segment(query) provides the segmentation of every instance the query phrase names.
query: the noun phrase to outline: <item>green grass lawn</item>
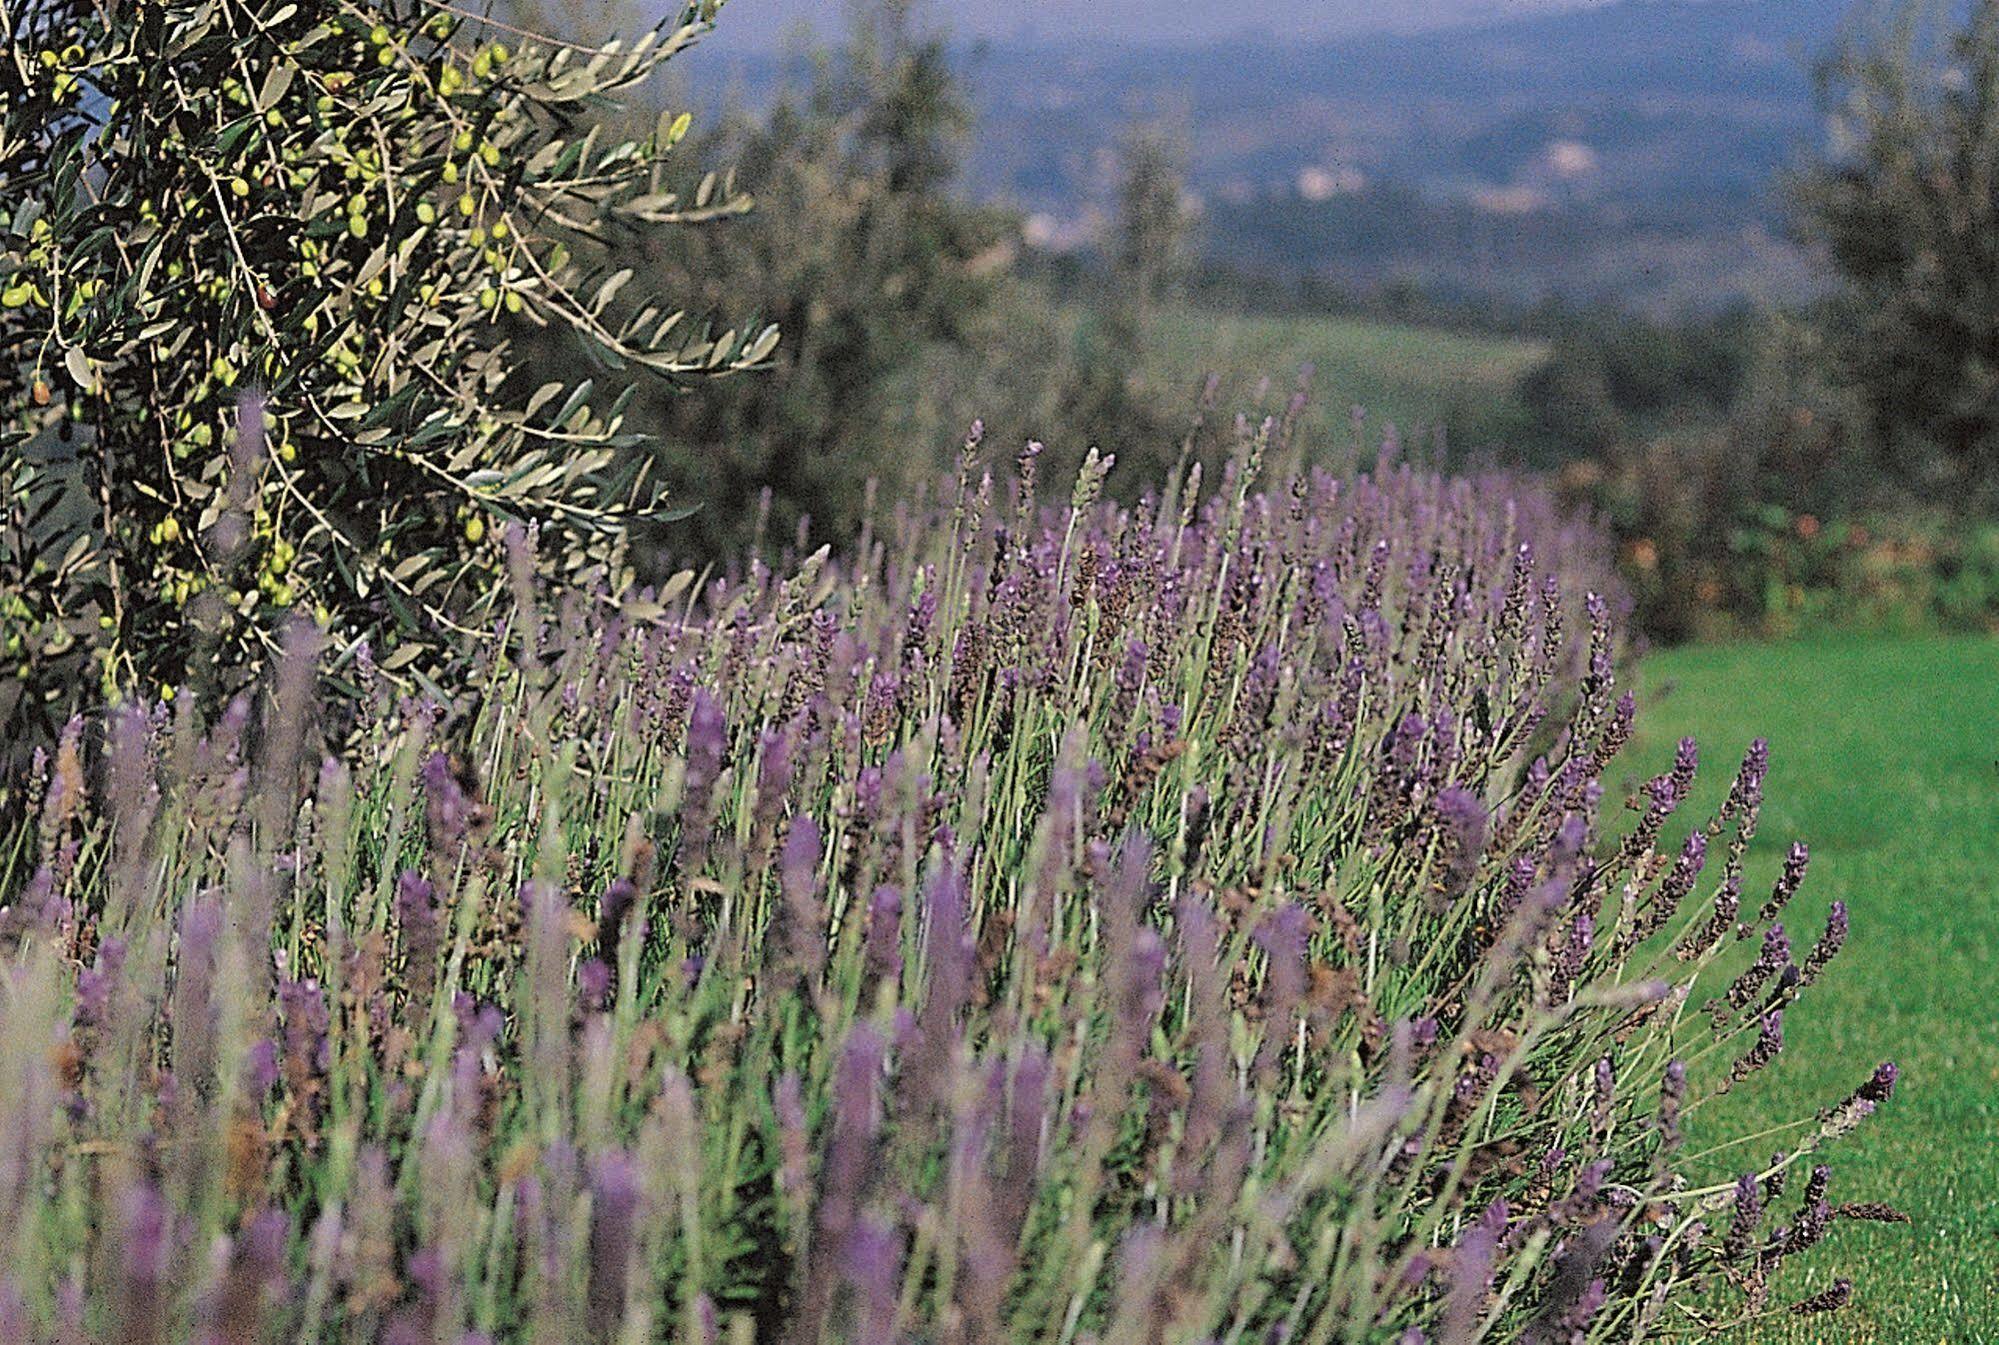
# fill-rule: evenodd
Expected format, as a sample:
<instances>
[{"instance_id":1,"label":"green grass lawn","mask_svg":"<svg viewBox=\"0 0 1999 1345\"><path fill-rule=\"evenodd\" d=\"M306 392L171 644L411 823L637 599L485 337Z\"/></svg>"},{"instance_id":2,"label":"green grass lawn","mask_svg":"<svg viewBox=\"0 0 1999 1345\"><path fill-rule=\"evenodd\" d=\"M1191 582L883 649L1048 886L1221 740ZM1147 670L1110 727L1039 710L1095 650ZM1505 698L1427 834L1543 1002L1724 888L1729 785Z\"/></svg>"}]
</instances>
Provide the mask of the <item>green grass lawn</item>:
<instances>
[{"instance_id":1,"label":"green grass lawn","mask_svg":"<svg viewBox=\"0 0 1999 1345\"><path fill-rule=\"evenodd\" d=\"M1365 407L1372 425L1394 422L1402 430L1446 424L1453 441L1472 447L1516 438L1525 415L1513 395L1518 378L1546 354L1543 343L1360 318L1238 315L1174 307L1161 313L1153 324L1148 364L1170 386L1194 386L1205 372L1219 372L1240 386L1266 375L1284 389L1306 361L1316 365L1310 429L1319 442L1345 442L1352 405Z\"/></svg>"},{"instance_id":2,"label":"green grass lawn","mask_svg":"<svg viewBox=\"0 0 1999 1345\"><path fill-rule=\"evenodd\" d=\"M1849 1092L1881 1058L1894 1058L1904 1071L1897 1095L1862 1131L1832 1149L1833 1200L1886 1200L1913 1216L1911 1227L1840 1222L1830 1240L1780 1283L1778 1301L1791 1302L1844 1275L1855 1282L1855 1305L1839 1316L1760 1326L1743 1336L1757 1341L1969 1342L1999 1340L1999 640L1841 638L1781 645L1696 647L1657 654L1642 665L1639 767L1660 769L1680 735L1693 734L1704 747L1699 807L1712 811L1746 742L1760 733L1772 742L1772 769L1745 902L1767 886L1788 843L1801 838L1813 848L1809 878L1786 923L1799 957L1816 940L1831 900L1847 901L1854 931L1844 954L1786 1018L1786 1048L1779 1062L1712 1110L1690 1135L1695 1150L1721 1144L1813 1110ZM1717 1156L1732 1171L1782 1145L1767 1138Z\"/></svg>"}]
</instances>

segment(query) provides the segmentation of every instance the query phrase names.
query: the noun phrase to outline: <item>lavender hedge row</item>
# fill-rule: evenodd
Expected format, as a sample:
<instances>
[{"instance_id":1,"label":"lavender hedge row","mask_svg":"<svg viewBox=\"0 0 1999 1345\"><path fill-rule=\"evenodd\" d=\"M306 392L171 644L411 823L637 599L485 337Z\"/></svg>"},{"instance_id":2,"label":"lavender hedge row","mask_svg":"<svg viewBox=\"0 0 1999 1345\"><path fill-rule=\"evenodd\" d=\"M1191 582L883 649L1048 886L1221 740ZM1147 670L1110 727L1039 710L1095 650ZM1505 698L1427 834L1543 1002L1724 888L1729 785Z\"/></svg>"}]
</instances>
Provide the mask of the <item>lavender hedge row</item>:
<instances>
[{"instance_id":1,"label":"lavender hedge row","mask_svg":"<svg viewBox=\"0 0 1999 1345\"><path fill-rule=\"evenodd\" d=\"M1449 479L1384 462L1371 476L1259 482L1270 430L1248 432L1212 486L1194 473L1129 511L1098 500L1108 463L1088 462L1065 508L1036 505L1034 449L992 477L975 435L938 507L905 510L858 550L620 603L584 596L538 612L523 557L514 618L454 705L399 689L363 652L341 669L362 692L351 735L315 697L316 637L301 630L257 704L128 708L70 732L34 783L45 804L0 859L0 1341L1622 1341L1690 1334L1760 1313L1840 1307L1845 1281L1801 1305L1771 1301L1771 1270L1875 1206L1836 1205L1820 1152L1891 1093L1892 1065L1775 1136L1769 1160L1688 1152L1682 1132L1780 1051L1785 1018L1844 940L1845 912L1800 953L1780 922L1806 868L1800 847L1770 894L1742 890L1767 757L1753 745L1714 817L1680 816L1697 764L1691 741L1620 823L1611 779L1635 713L1618 689L1613 580L1596 534L1517 481Z\"/></svg>"}]
</instances>

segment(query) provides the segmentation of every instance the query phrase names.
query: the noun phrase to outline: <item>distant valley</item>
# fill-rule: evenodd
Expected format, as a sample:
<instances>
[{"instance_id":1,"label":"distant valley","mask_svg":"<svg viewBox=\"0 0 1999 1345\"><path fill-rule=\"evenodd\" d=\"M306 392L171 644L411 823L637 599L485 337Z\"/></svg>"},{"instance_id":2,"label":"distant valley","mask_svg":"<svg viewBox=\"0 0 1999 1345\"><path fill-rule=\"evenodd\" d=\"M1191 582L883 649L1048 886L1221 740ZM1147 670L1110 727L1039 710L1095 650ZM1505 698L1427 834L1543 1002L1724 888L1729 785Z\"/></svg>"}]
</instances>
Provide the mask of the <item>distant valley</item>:
<instances>
[{"instance_id":1,"label":"distant valley","mask_svg":"<svg viewBox=\"0 0 1999 1345\"><path fill-rule=\"evenodd\" d=\"M1182 138L1206 254L1241 270L1332 278L1363 291L1401 285L1448 298L1610 303L1660 313L1797 297L1813 289L1812 267L1786 236L1780 178L1820 140L1809 63L1837 34L1841 6L1829 0L1627 0L1600 7L1431 32L1342 37L1304 44L1249 40L1162 44L1017 38L960 43L960 57L978 120L964 187L978 197L1011 203L1028 217L1030 240L1055 250L1087 249L1101 233L1116 179L1115 143L1134 123L1158 123ZM704 99L762 103L801 73L784 56L720 49L684 63Z\"/></svg>"}]
</instances>

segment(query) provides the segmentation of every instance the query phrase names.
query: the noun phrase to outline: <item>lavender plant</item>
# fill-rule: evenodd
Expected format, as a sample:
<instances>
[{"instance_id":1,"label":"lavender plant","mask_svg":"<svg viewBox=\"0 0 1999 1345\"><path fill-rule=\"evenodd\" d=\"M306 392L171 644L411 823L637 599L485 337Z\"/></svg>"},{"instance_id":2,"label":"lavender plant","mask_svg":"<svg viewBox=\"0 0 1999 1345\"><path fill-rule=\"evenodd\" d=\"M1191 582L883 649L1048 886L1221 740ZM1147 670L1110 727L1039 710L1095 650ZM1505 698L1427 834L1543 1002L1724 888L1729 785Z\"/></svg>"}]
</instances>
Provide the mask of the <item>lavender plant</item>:
<instances>
[{"instance_id":1,"label":"lavender plant","mask_svg":"<svg viewBox=\"0 0 1999 1345\"><path fill-rule=\"evenodd\" d=\"M1035 448L995 477L975 432L941 504L884 518L847 559L821 553L628 600L535 605L526 536L513 536L519 599L460 707L404 697L366 661L351 749L314 700L315 634L296 629L264 700L128 708L71 728L33 781L44 806L0 858L0 1339L156 1341L1610 1341L1686 1336L1768 1313L1841 1307L1845 1282L1796 1306L1771 1301L1771 1271L1879 1206L1835 1203L1823 1151L1891 1094L1894 1066L1773 1136L1767 1162L1688 1150L1687 1125L1756 1078L1783 1046L1782 1024L1846 936L1844 909L1800 966L1780 921L1807 865L1800 847L1767 902L1743 890L1768 755L1753 745L1714 817L1681 817L1699 762L1691 742L1618 823L1607 784L1636 712L1617 684L1617 613L1600 540L1532 487L1499 476L1457 481L1382 461L1369 476L1260 482L1271 427L1248 430L1211 487L1196 468L1130 510L1099 500L1108 462L1092 458L1064 508L1034 498Z\"/></svg>"}]
</instances>

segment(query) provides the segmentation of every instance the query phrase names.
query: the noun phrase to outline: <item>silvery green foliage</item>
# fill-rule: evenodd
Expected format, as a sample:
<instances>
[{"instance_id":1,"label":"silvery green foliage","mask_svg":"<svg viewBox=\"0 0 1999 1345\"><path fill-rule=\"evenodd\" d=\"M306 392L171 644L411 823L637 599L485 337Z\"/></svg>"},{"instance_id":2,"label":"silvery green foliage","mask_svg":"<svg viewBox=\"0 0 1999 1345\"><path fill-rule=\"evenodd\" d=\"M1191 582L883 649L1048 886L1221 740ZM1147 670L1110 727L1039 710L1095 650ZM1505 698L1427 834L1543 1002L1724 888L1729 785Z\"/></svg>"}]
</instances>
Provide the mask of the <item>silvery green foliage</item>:
<instances>
[{"instance_id":1,"label":"silvery green foliage","mask_svg":"<svg viewBox=\"0 0 1999 1345\"><path fill-rule=\"evenodd\" d=\"M646 140L619 140L591 128L605 101L645 81L704 32L714 2L676 7L655 32L598 50L537 43L427 0L48 0L0 9L7 54L0 67L0 563L6 668L0 699L9 737L20 741L91 688L157 690L193 679L229 688L263 661L290 609L315 613L344 644L367 632L412 664L469 622L496 569L495 530L507 519L537 520L570 572L612 562L622 524L656 492L612 470L624 412L563 371L520 370L503 336L523 322L574 329L601 363L684 380L758 363L776 340L768 328L715 333L678 311L613 303L629 272L585 273L561 240L639 223L688 224L743 210L747 199L713 176L683 194L664 178L689 119L667 117ZM260 390L264 452L237 441L238 401Z\"/></svg>"}]
</instances>

